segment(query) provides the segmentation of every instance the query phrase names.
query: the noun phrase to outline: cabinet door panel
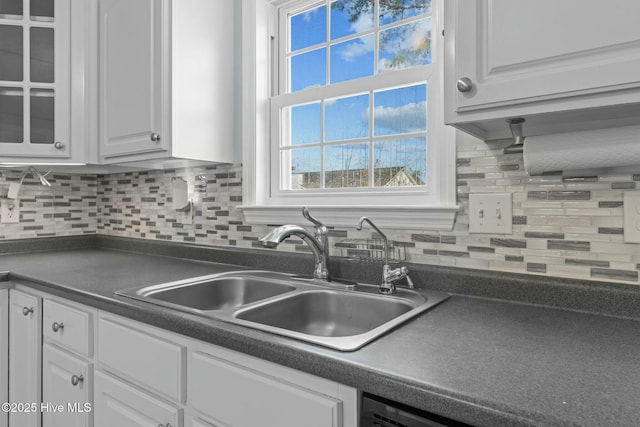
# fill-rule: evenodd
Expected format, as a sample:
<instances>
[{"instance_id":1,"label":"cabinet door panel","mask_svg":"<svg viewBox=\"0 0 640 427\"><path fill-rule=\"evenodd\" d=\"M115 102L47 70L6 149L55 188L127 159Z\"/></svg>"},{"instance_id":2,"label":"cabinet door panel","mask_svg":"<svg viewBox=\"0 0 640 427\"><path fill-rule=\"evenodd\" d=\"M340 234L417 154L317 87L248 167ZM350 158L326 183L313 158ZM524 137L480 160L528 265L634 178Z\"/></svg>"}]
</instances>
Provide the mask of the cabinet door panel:
<instances>
[{"instance_id":1,"label":"cabinet door panel","mask_svg":"<svg viewBox=\"0 0 640 427\"><path fill-rule=\"evenodd\" d=\"M169 425L173 427L182 427L182 410L165 403L135 388L131 387L108 375L101 372L96 372L95 379L95 410L94 417L95 427L143 427L163 425Z\"/></svg>"},{"instance_id":2,"label":"cabinet door panel","mask_svg":"<svg viewBox=\"0 0 640 427\"><path fill-rule=\"evenodd\" d=\"M126 323L121 324L107 319L100 319L98 326L98 361L108 370L132 382L139 384L174 401L184 402L186 370L186 348L157 336L145 333L133 328ZM124 347L128 351L121 351ZM162 375L157 374L162 371Z\"/></svg>"},{"instance_id":3,"label":"cabinet door panel","mask_svg":"<svg viewBox=\"0 0 640 427\"><path fill-rule=\"evenodd\" d=\"M43 413L43 425L47 427L91 427L92 370L92 365L48 344L43 347L43 404L47 405Z\"/></svg>"},{"instance_id":4,"label":"cabinet door panel","mask_svg":"<svg viewBox=\"0 0 640 427\"><path fill-rule=\"evenodd\" d=\"M0 384L8 385L8 372L9 367L8 354L8 336L9 330L8 326L9 322L9 289L0 289ZM8 387L4 386L0 388L0 403L8 402ZM8 427L8 413L0 413L0 427Z\"/></svg>"},{"instance_id":5,"label":"cabinet door panel","mask_svg":"<svg viewBox=\"0 0 640 427\"><path fill-rule=\"evenodd\" d=\"M166 150L169 135L163 135L161 128L161 111L163 61L162 44L162 20L164 15L165 1L148 0L102 0L99 7L100 75L100 154L105 157L115 157L127 154L142 153ZM160 139L156 141L151 138L152 133L160 134Z\"/></svg>"},{"instance_id":6,"label":"cabinet door panel","mask_svg":"<svg viewBox=\"0 0 640 427\"><path fill-rule=\"evenodd\" d=\"M9 334L9 402L20 403L35 403L38 407L36 412L10 412L9 417L10 427L39 427L41 423L41 414L39 410L41 399L41 339L42 305L41 298L26 294L19 291L11 290L10 295L9 323L10 327Z\"/></svg>"},{"instance_id":7,"label":"cabinet door panel","mask_svg":"<svg viewBox=\"0 0 640 427\"><path fill-rule=\"evenodd\" d=\"M640 13L640 2L616 0L603 9L595 0L568 0L564 1L544 0L533 2L515 2L508 0L482 0L474 2L447 2L447 13L455 13L455 80L469 76L475 87L472 91L464 93L456 92L456 105L459 112L485 108L609 91L618 86L620 90L640 86L640 77L637 72L640 67L640 28L635 23Z\"/></svg>"},{"instance_id":8,"label":"cabinet door panel","mask_svg":"<svg viewBox=\"0 0 640 427\"><path fill-rule=\"evenodd\" d=\"M189 359L188 404L212 419L234 427L254 427L260 425L266 425L282 427L342 427L342 404L339 400L259 374L250 370L226 362L204 353L192 353Z\"/></svg>"}]
</instances>

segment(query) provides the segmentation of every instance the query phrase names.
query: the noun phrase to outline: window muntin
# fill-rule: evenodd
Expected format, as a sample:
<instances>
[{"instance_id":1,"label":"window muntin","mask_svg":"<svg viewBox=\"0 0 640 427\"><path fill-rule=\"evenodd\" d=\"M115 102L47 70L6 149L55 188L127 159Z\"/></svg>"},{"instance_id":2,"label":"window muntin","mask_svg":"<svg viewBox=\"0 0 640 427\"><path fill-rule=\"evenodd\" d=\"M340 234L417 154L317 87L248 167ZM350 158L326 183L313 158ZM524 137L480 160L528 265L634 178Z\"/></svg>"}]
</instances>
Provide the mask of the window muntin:
<instances>
[{"instance_id":1,"label":"window muntin","mask_svg":"<svg viewBox=\"0 0 640 427\"><path fill-rule=\"evenodd\" d=\"M395 0L382 5L383 0L327 0L282 14L286 26L283 61L285 75L281 80L284 91L272 105L272 122L280 131L276 133L278 154L273 158L280 165L276 183L272 183L272 194L327 192L339 191L345 188L368 192L388 191L396 187L428 189L427 102L429 85L424 76L431 76L431 0ZM404 69L414 69L399 79L386 79L383 74Z\"/></svg>"},{"instance_id":2,"label":"window muntin","mask_svg":"<svg viewBox=\"0 0 640 427\"><path fill-rule=\"evenodd\" d=\"M311 6L304 9L286 14L286 36L287 92L293 92L315 86L321 86L373 75L389 70L431 64L431 0L325 0L323 6ZM374 20L374 9L379 10L380 19Z\"/></svg>"}]
</instances>

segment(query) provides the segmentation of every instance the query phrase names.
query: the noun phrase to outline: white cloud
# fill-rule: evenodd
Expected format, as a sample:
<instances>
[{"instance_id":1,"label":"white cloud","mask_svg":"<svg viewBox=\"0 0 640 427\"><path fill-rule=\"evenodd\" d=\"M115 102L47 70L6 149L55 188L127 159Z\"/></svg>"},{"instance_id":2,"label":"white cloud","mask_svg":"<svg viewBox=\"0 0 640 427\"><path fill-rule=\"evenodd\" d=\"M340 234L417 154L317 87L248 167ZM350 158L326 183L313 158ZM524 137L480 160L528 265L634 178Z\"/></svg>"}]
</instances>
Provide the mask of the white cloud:
<instances>
[{"instance_id":1,"label":"white cloud","mask_svg":"<svg viewBox=\"0 0 640 427\"><path fill-rule=\"evenodd\" d=\"M373 51L373 37L369 36L367 37L358 39L347 43L341 47L339 54L341 59L346 62L355 62L358 57L365 55Z\"/></svg>"},{"instance_id":2,"label":"white cloud","mask_svg":"<svg viewBox=\"0 0 640 427\"><path fill-rule=\"evenodd\" d=\"M356 21L350 24L353 31L356 34L373 28L373 13L362 13Z\"/></svg>"},{"instance_id":3,"label":"white cloud","mask_svg":"<svg viewBox=\"0 0 640 427\"><path fill-rule=\"evenodd\" d=\"M397 107L389 107L379 106L374 108L374 119L375 127L388 129L395 133L403 133L424 131L427 125L426 108L426 100L418 103L410 103Z\"/></svg>"},{"instance_id":4,"label":"white cloud","mask_svg":"<svg viewBox=\"0 0 640 427\"><path fill-rule=\"evenodd\" d=\"M324 11L324 8L316 8L306 11L302 14L304 23L305 22L311 22L312 18L319 13Z\"/></svg>"}]
</instances>

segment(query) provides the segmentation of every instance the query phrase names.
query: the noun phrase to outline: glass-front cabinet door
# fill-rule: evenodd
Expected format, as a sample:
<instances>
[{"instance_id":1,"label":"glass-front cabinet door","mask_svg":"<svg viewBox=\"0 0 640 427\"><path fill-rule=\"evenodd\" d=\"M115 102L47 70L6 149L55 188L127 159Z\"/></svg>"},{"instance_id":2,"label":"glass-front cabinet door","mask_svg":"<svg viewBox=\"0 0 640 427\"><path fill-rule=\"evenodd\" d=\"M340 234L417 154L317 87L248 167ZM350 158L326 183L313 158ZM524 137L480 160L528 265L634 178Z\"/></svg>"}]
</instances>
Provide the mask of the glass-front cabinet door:
<instances>
[{"instance_id":1,"label":"glass-front cabinet door","mask_svg":"<svg viewBox=\"0 0 640 427\"><path fill-rule=\"evenodd\" d=\"M13 157L34 157L69 158L70 152L70 0L0 0L0 158L8 162Z\"/></svg>"}]
</instances>

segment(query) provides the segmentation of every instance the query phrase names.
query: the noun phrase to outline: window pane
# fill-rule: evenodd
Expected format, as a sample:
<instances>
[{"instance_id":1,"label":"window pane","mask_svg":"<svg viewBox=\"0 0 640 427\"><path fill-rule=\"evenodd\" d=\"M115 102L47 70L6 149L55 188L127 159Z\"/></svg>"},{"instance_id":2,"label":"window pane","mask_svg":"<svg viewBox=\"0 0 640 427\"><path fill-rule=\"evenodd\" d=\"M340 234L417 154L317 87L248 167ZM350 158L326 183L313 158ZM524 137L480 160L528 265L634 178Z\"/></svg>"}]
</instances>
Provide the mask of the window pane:
<instances>
[{"instance_id":1,"label":"window pane","mask_svg":"<svg viewBox=\"0 0 640 427\"><path fill-rule=\"evenodd\" d=\"M0 80L11 81L23 81L23 31L22 27L9 25L0 25Z\"/></svg>"},{"instance_id":2,"label":"window pane","mask_svg":"<svg viewBox=\"0 0 640 427\"><path fill-rule=\"evenodd\" d=\"M23 89L19 88L0 87L0 142L5 143L22 143L24 134L23 123Z\"/></svg>"},{"instance_id":3,"label":"window pane","mask_svg":"<svg viewBox=\"0 0 640 427\"><path fill-rule=\"evenodd\" d=\"M321 184L321 170L320 166L321 162L321 151L320 147L313 148L286 150L282 151L282 162L284 171L289 171L290 175L290 182L287 186L286 179L282 189L300 190L316 188L320 188Z\"/></svg>"},{"instance_id":4,"label":"window pane","mask_svg":"<svg viewBox=\"0 0 640 427\"><path fill-rule=\"evenodd\" d=\"M290 83L290 91L295 92L313 86L324 86L326 83L326 49L323 48L290 57L290 68L291 72Z\"/></svg>"},{"instance_id":5,"label":"window pane","mask_svg":"<svg viewBox=\"0 0 640 427\"><path fill-rule=\"evenodd\" d=\"M373 75L374 67L374 46L375 40L373 34L371 35L347 41L331 46L330 51L330 83L335 83Z\"/></svg>"},{"instance_id":6,"label":"window pane","mask_svg":"<svg viewBox=\"0 0 640 427\"><path fill-rule=\"evenodd\" d=\"M32 27L30 40L31 46L30 72L32 82L39 82L54 83L54 30L50 28L46 28Z\"/></svg>"},{"instance_id":7,"label":"window pane","mask_svg":"<svg viewBox=\"0 0 640 427\"><path fill-rule=\"evenodd\" d=\"M431 18L429 18L411 23L394 27L384 31L380 32L379 43L379 71L383 71L393 69L399 69L431 63Z\"/></svg>"},{"instance_id":8,"label":"window pane","mask_svg":"<svg viewBox=\"0 0 640 427\"><path fill-rule=\"evenodd\" d=\"M30 0L30 16L33 17L40 18L44 17L49 18L54 18L54 0Z\"/></svg>"},{"instance_id":9,"label":"window pane","mask_svg":"<svg viewBox=\"0 0 640 427\"><path fill-rule=\"evenodd\" d=\"M380 4L379 14L380 18L380 25L384 25L422 14L431 12L431 0L393 0L389 1L381 1Z\"/></svg>"},{"instance_id":10,"label":"window pane","mask_svg":"<svg viewBox=\"0 0 640 427\"><path fill-rule=\"evenodd\" d=\"M427 130L427 84L418 85L376 92L374 94L374 136L379 136L418 132L423 132Z\"/></svg>"},{"instance_id":11,"label":"window pane","mask_svg":"<svg viewBox=\"0 0 640 427\"><path fill-rule=\"evenodd\" d=\"M325 141L338 141L351 139L368 137L369 133L369 116L368 112L369 104L369 94L364 94L356 96L325 101Z\"/></svg>"},{"instance_id":12,"label":"window pane","mask_svg":"<svg viewBox=\"0 0 640 427\"><path fill-rule=\"evenodd\" d=\"M298 14L290 17L290 52L315 45L326 41L326 7L322 6Z\"/></svg>"},{"instance_id":13,"label":"window pane","mask_svg":"<svg viewBox=\"0 0 640 427\"><path fill-rule=\"evenodd\" d=\"M321 140L321 106L319 102L318 103L296 106L290 108L291 114L291 145L299 145L313 143L319 143Z\"/></svg>"},{"instance_id":14,"label":"window pane","mask_svg":"<svg viewBox=\"0 0 640 427\"><path fill-rule=\"evenodd\" d=\"M374 186L379 187L417 186L426 184L427 146L427 141L426 137L421 137L417 138L388 140L374 143Z\"/></svg>"},{"instance_id":15,"label":"window pane","mask_svg":"<svg viewBox=\"0 0 640 427\"><path fill-rule=\"evenodd\" d=\"M351 144L347 145L330 146L325 148L325 188L368 187L369 166L369 151L368 144Z\"/></svg>"},{"instance_id":16,"label":"window pane","mask_svg":"<svg viewBox=\"0 0 640 427\"><path fill-rule=\"evenodd\" d=\"M372 29L374 25L373 18L373 0L336 0L331 5L331 40L358 33Z\"/></svg>"},{"instance_id":17,"label":"window pane","mask_svg":"<svg viewBox=\"0 0 640 427\"><path fill-rule=\"evenodd\" d=\"M0 0L0 15L14 15L19 16L23 15L23 0Z\"/></svg>"},{"instance_id":18,"label":"window pane","mask_svg":"<svg viewBox=\"0 0 640 427\"><path fill-rule=\"evenodd\" d=\"M55 108L54 95L54 91L49 89L31 89L30 95L31 97L31 142L41 144L53 144L54 140L54 114Z\"/></svg>"}]
</instances>

